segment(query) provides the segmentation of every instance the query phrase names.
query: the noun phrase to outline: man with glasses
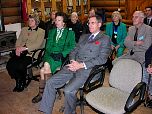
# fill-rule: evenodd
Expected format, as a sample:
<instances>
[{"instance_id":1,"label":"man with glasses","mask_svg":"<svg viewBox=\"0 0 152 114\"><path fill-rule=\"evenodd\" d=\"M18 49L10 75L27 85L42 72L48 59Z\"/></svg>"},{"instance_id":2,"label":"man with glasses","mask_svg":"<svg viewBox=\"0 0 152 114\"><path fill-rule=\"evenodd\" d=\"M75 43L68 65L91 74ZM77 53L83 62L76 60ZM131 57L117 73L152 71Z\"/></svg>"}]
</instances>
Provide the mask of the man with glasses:
<instances>
[{"instance_id":1,"label":"man with glasses","mask_svg":"<svg viewBox=\"0 0 152 114\"><path fill-rule=\"evenodd\" d=\"M69 57L70 61L70 64L66 65L63 69L54 75L47 81L40 105L40 106L39 110L45 113L46 114L52 114L53 106L54 105L57 88L60 88L65 85L64 89L64 93L65 97L64 104L65 109L64 112L66 114L76 114L76 103L77 99L76 94L79 88L83 86L88 77L90 72L95 65L98 65L105 64L109 55L111 50L110 43L110 38L104 34L100 32L100 28L102 24L101 17L97 16L93 16L89 18L89 29L91 33L89 34L82 35L79 42L74 50L70 53Z\"/></svg>"}]
</instances>

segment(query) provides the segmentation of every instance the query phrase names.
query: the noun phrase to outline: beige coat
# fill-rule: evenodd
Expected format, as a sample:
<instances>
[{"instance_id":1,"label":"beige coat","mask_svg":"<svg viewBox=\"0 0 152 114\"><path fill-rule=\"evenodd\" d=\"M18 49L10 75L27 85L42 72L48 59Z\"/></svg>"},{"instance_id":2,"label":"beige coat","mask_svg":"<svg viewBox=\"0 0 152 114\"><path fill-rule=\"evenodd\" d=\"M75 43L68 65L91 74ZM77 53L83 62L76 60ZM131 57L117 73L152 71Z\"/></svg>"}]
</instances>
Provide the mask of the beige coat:
<instances>
[{"instance_id":1,"label":"beige coat","mask_svg":"<svg viewBox=\"0 0 152 114\"><path fill-rule=\"evenodd\" d=\"M28 51L29 53L34 50L40 48L44 40L45 32L43 29L39 28L36 30L30 30L29 27L26 27L22 28L20 35L19 36L19 37L16 42L16 47L21 46L25 46L25 44L28 49Z\"/></svg>"}]
</instances>

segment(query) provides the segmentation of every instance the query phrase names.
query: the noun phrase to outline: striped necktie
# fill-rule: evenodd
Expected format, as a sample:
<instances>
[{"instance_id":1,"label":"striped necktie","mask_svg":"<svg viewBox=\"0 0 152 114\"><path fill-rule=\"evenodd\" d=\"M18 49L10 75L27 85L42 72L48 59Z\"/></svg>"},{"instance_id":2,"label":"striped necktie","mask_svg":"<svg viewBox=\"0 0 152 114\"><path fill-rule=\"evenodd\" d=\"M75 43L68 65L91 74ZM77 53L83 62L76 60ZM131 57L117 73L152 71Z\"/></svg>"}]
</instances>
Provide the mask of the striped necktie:
<instances>
[{"instance_id":1,"label":"striped necktie","mask_svg":"<svg viewBox=\"0 0 152 114\"><path fill-rule=\"evenodd\" d=\"M91 35L90 36L89 38L88 41L92 41L94 39L94 35L93 34Z\"/></svg>"}]
</instances>

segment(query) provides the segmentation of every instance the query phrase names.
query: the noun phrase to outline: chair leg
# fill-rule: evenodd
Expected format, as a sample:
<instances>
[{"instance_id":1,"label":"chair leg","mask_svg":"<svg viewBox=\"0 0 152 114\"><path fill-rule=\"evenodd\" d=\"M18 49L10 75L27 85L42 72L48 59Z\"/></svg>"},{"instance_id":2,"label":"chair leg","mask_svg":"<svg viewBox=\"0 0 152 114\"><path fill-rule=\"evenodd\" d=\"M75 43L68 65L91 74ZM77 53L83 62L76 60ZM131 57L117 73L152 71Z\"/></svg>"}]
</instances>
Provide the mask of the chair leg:
<instances>
[{"instance_id":1,"label":"chair leg","mask_svg":"<svg viewBox=\"0 0 152 114\"><path fill-rule=\"evenodd\" d=\"M62 96L61 90L59 89L57 89L57 99L60 100L61 100Z\"/></svg>"},{"instance_id":2,"label":"chair leg","mask_svg":"<svg viewBox=\"0 0 152 114\"><path fill-rule=\"evenodd\" d=\"M86 105L85 98L84 97L84 93L82 88L81 87L79 91L80 95L80 99L78 99L77 105L81 106L80 107L81 114L84 114L84 105Z\"/></svg>"}]
</instances>

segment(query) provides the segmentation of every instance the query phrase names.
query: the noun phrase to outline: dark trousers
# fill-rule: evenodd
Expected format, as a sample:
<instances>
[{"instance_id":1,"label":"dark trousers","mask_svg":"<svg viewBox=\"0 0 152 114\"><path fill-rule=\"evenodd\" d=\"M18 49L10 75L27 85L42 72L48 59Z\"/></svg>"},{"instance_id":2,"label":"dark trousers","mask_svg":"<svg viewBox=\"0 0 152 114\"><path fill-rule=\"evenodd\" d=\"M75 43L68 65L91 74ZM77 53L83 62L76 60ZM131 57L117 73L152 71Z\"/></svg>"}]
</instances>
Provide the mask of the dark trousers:
<instances>
[{"instance_id":1,"label":"dark trousers","mask_svg":"<svg viewBox=\"0 0 152 114\"><path fill-rule=\"evenodd\" d=\"M17 79L15 80L19 79L24 80L26 79L27 70L27 66L31 63L32 60L31 57L27 56L23 56L19 57L15 56L11 58L10 58L8 62L7 63L6 68L8 72L12 79Z\"/></svg>"}]
</instances>

